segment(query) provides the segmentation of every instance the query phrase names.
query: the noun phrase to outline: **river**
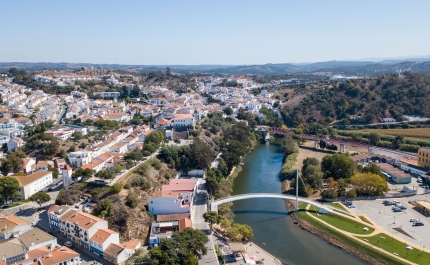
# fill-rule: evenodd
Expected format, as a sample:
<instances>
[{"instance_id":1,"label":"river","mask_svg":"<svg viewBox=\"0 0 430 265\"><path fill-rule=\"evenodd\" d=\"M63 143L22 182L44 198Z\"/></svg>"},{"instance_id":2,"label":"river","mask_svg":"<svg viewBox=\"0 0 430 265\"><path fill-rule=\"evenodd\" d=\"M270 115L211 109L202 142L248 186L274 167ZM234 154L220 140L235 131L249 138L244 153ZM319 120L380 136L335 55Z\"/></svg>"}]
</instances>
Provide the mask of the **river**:
<instances>
[{"instance_id":1,"label":"river","mask_svg":"<svg viewBox=\"0 0 430 265\"><path fill-rule=\"evenodd\" d=\"M279 199L249 199L235 202L232 209L235 214L234 221L238 223L245 223L251 226L254 231L254 237L253 242L265 249L280 260L283 264L306 265L320 264L341 265L361 265L366 263L342 250L329 244L325 241L293 224L292 219L288 216L286 206L284 201ZM281 139L277 139L272 143L258 144L250 154L245 159L243 169L239 174L234 181L234 189L233 194L254 193L281 193L281 183L278 177L282 165L283 155L281 151ZM262 244L264 241L266 245Z\"/></svg>"}]
</instances>

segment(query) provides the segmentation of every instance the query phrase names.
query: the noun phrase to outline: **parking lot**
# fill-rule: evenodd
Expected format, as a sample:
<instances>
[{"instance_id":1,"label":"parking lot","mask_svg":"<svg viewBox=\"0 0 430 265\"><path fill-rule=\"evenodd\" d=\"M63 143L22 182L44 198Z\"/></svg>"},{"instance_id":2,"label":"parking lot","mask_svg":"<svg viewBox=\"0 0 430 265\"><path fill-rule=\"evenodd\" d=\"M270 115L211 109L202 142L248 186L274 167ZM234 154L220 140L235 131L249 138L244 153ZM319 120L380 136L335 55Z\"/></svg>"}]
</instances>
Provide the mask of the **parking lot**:
<instances>
[{"instance_id":1,"label":"parking lot","mask_svg":"<svg viewBox=\"0 0 430 265\"><path fill-rule=\"evenodd\" d=\"M386 206L383 204L383 200L365 201L367 200L359 201L354 201L355 208L349 210L357 214L365 214L375 224L383 229L389 234L394 235L409 242L413 243L417 246L420 246L424 248L430 249L430 224L430 218L425 216L417 210L413 209L412 205L408 203L409 201L430 200L430 194L426 195L422 195L402 198L386 199L385 200L396 200L406 207L406 209L400 212L392 212L393 205ZM414 218L425 225L423 226L412 226L412 222L409 221ZM393 229L394 228L399 228L409 235L403 234Z\"/></svg>"}]
</instances>

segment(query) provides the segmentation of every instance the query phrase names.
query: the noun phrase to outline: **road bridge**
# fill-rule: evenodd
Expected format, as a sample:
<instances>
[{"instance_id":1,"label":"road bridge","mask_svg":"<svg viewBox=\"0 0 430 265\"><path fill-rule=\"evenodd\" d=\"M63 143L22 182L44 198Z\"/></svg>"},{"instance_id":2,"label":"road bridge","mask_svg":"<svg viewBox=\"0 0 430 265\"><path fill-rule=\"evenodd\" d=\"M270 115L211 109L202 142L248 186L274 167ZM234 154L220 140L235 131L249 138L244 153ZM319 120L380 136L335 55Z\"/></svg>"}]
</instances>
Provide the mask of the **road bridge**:
<instances>
[{"instance_id":1,"label":"road bridge","mask_svg":"<svg viewBox=\"0 0 430 265\"><path fill-rule=\"evenodd\" d=\"M218 211L218 206L225 203L232 202L240 200L258 198L273 198L287 200L297 200L301 202L307 203L319 208L319 213L328 213L338 209L325 204L324 204L304 198L284 194L274 193L250 193L248 194L244 194L231 196L217 200L211 202L211 211Z\"/></svg>"}]
</instances>

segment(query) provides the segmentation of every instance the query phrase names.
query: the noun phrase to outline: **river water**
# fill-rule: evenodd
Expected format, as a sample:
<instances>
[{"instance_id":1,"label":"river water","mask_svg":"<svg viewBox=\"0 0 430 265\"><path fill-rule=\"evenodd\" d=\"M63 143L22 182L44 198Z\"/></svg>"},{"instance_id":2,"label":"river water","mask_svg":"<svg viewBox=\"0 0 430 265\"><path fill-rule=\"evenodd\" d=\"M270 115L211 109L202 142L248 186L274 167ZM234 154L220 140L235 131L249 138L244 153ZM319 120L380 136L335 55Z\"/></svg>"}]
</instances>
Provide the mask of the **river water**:
<instances>
[{"instance_id":1,"label":"river water","mask_svg":"<svg viewBox=\"0 0 430 265\"><path fill-rule=\"evenodd\" d=\"M292 219L288 216L285 201L280 199L271 199L248 199L235 202L232 209L235 214L234 221L238 223L245 223L251 226L254 231L254 237L253 242L265 249L280 260L283 264L306 265L320 264L341 265L361 265L366 264L357 258L340 249L329 244L325 241L293 224ZM243 169L239 174L234 181L234 189L233 194L256 193L281 193L281 183L278 177L282 165L283 155L281 149L281 140L277 138L274 142L262 144L258 144L255 148L245 159ZM264 241L266 245L262 244Z\"/></svg>"}]
</instances>

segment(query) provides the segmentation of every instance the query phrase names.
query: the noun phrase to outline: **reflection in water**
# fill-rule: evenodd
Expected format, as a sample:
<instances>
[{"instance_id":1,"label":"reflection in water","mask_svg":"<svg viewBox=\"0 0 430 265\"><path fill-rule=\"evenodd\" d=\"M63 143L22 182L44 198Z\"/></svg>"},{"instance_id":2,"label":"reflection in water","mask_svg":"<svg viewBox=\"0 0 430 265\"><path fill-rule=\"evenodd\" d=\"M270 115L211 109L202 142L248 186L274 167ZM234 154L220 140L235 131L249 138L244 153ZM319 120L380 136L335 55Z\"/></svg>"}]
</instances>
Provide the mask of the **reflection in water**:
<instances>
[{"instance_id":1,"label":"reflection in water","mask_svg":"<svg viewBox=\"0 0 430 265\"><path fill-rule=\"evenodd\" d=\"M329 244L323 240L305 231L294 225L291 219L288 215L285 203L282 199L249 199L234 202L233 210L235 214L235 222L248 224L253 228L255 236L253 241L260 246L264 248L279 259L284 264L306 265L313 264L320 264L341 265L345 264L352 265L365 264L360 260L353 256ZM234 194L253 193L281 193L281 184L278 177L282 164L282 160L283 156L281 148L281 139L277 139L274 143L270 143L258 144L251 154L245 158L245 165L239 175L234 181ZM263 241L267 245L262 245Z\"/></svg>"}]
</instances>

